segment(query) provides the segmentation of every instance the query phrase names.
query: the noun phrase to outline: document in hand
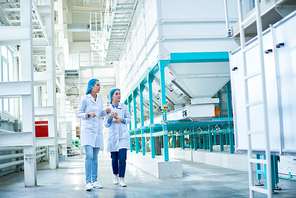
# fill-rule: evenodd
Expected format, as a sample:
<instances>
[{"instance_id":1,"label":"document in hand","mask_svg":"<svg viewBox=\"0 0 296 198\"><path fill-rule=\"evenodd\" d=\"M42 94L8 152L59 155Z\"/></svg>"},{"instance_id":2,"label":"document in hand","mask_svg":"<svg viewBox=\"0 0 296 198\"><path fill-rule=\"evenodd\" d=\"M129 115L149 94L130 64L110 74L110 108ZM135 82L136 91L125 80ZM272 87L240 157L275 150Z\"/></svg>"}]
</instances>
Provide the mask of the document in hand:
<instances>
[{"instance_id":1,"label":"document in hand","mask_svg":"<svg viewBox=\"0 0 296 198\"><path fill-rule=\"evenodd\" d=\"M123 114L122 109L115 108L114 107L113 112L116 112L117 114L118 119L119 118L123 118ZM115 119L114 117L113 122Z\"/></svg>"}]
</instances>

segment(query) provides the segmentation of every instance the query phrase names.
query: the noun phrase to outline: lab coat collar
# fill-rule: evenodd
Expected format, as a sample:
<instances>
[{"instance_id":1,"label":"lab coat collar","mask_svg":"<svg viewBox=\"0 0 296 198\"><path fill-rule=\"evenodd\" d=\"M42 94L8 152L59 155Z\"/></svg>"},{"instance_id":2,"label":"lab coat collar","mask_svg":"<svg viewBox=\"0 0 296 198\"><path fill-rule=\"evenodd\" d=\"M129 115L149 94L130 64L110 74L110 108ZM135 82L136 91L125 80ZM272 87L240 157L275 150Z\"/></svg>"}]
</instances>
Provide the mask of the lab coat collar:
<instances>
[{"instance_id":1,"label":"lab coat collar","mask_svg":"<svg viewBox=\"0 0 296 198\"><path fill-rule=\"evenodd\" d=\"M92 95L91 94L87 94L87 98L88 96L92 102L96 103L97 99L98 101L98 94L97 97L96 101L94 99Z\"/></svg>"},{"instance_id":2,"label":"lab coat collar","mask_svg":"<svg viewBox=\"0 0 296 198\"><path fill-rule=\"evenodd\" d=\"M120 102L116 105L118 106L114 106L111 104L112 109L113 108L122 108L122 104Z\"/></svg>"}]
</instances>

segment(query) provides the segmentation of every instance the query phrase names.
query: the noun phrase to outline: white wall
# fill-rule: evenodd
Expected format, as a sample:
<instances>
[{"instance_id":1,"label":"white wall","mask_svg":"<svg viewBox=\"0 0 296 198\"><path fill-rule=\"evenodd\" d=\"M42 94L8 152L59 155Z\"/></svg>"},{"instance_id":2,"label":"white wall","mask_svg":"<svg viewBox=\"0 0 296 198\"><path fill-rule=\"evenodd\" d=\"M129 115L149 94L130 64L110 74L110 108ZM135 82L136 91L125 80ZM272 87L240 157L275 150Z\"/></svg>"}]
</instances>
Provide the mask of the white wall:
<instances>
[{"instance_id":1,"label":"white wall","mask_svg":"<svg viewBox=\"0 0 296 198\"><path fill-rule=\"evenodd\" d=\"M81 51L90 51L90 43L88 42L72 42L71 44L70 42L69 50L69 54L77 54Z\"/></svg>"}]
</instances>

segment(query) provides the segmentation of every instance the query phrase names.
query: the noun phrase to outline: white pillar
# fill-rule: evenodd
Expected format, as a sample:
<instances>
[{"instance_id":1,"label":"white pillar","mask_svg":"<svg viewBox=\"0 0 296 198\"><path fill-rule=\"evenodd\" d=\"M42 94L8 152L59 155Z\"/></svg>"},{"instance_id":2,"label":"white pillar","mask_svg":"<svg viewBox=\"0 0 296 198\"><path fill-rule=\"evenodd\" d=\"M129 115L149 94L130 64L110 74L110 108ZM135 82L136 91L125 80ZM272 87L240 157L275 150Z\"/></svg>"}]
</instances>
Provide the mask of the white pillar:
<instances>
[{"instance_id":1,"label":"white pillar","mask_svg":"<svg viewBox=\"0 0 296 198\"><path fill-rule=\"evenodd\" d=\"M62 155L64 155L66 160L67 156L67 136L66 119L66 110L65 105L66 107L65 98L65 77L64 72L63 70L63 75L60 76L60 87L61 92L59 100L60 100L60 120L61 118L60 127L60 137L62 138L66 138L66 144L63 144L62 147ZM63 56L64 55L60 54L60 64L64 64L63 61Z\"/></svg>"},{"instance_id":2,"label":"white pillar","mask_svg":"<svg viewBox=\"0 0 296 198\"><path fill-rule=\"evenodd\" d=\"M54 146L49 146L49 151L50 169L54 169L58 167L58 147L57 130L56 97L56 80L55 57L55 49L54 20L53 22L54 14L54 1L52 0L45 0L45 4L50 6L50 13L45 15L45 19L46 33L49 41L49 45L46 49L46 71L50 73L52 78L51 79L47 81L47 106L51 106L53 109L53 115L49 115L48 118L48 129L49 137L54 137Z\"/></svg>"},{"instance_id":3,"label":"white pillar","mask_svg":"<svg viewBox=\"0 0 296 198\"><path fill-rule=\"evenodd\" d=\"M49 106L53 108L53 115L48 115L48 136L50 137L54 137L54 146L49 146L49 151L50 169L54 169L58 167L58 146L57 131L57 127L56 106L56 85L55 68L54 55L54 51L52 46L48 46L47 48L46 46L46 71L50 73L52 78L49 80L47 80L47 106Z\"/></svg>"},{"instance_id":4,"label":"white pillar","mask_svg":"<svg viewBox=\"0 0 296 198\"><path fill-rule=\"evenodd\" d=\"M62 144L62 155L66 157L64 158L67 159L67 137L66 122L66 118L65 97L65 74L64 69L65 71L64 60L64 53L59 53L58 56L59 66L62 73L63 74L59 75L60 79L60 89L61 93L59 95L59 99L58 97L60 104L59 109L60 113L59 117L60 123L59 121L60 131L60 138L66 138L66 144ZM63 6L63 0L58 0L58 2L55 2L55 6L57 10L58 14L58 24L62 26L64 25L64 12L63 8L66 4L65 2ZM57 42L57 47L62 48L64 52L64 35L68 33L64 27L59 32Z\"/></svg>"},{"instance_id":5,"label":"white pillar","mask_svg":"<svg viewBox=\"0 0 296 198\"><path fill-rule=\"evenodd\" d=\"M28 27L31 32L30 39L26 40L21 40L21 81L31 81L30 91L30 95L22 96L22 116L23 132L32 132L32 145L30 146L24 147L24 178L26 187L33 186L37 185L37 180L36 157L35 132L35 123L34 100L34 91L33 68L33 60L32 37L32 1L21 1L20 4L21 12L20 10L21 20L21 26Z\"/></svg>"}]
</instances>

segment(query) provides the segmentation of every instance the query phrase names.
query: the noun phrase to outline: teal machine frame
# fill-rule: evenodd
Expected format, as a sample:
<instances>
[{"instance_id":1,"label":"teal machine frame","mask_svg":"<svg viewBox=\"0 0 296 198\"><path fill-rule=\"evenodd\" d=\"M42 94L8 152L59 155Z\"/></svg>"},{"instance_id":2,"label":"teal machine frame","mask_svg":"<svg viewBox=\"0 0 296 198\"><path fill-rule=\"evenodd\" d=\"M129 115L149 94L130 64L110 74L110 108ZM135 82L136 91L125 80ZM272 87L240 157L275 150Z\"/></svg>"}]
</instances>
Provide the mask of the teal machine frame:
<instances>
[{"instance_id":1,"label":"teal machine frame","mask_svg":"<svg viewBox=\"0 0 296 198\"><path fill-rule=\"evenodd\" d=\"M167 112L162 109L162 119L161 123L154 124L153 105L149 105L150 122L148 126L144 126L143 94L143 91L146 83L148 83L149 100L149 104L153 104L152 84L156 73L160 71L161 103L162 107L166 105L165 75L164 68L170 63L189 63L212 62L229 62L229 52L194 52L192 53L170 53L171 60L164 60L154 61L151 66L138 81L130 92L125 102L129 107L130 112L131 110L131 100L133 100L133 111L137 112L136 99L138 95L140 98L141 122L141 127L137 129L137 116L134 112L134 125L133 130L131 123L129 127L131 139L131 146L130 151L136 151L137 154L140 150L139 138L142 141L142 154L146 156L145 143L145 137L151 137L151 157L155 159L155 137L163 136L164 157L164 161L169 161L168 141L168 137L172 137L172 147L176 149L176 138L180 137L180 146L183 150L187 146L195 150L203 148L213 151L213 145L217 145L216 136L219 136L220 146L220 151L224 150L224 135L226 145L230 145L230 153L234 153L233 125L233 121L231 107L231 102L230 83L228 82L226 86L227 98L227 102L228 118L217 118L210 120L195 122L172 120L167 120ZM189 135L190 139L190 145L185 145L184 139L184 135ZM200 139L197 141L197 136Z\"/></svg>"}]
</instances>

